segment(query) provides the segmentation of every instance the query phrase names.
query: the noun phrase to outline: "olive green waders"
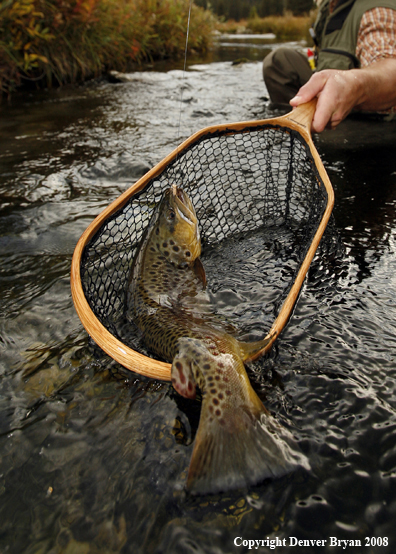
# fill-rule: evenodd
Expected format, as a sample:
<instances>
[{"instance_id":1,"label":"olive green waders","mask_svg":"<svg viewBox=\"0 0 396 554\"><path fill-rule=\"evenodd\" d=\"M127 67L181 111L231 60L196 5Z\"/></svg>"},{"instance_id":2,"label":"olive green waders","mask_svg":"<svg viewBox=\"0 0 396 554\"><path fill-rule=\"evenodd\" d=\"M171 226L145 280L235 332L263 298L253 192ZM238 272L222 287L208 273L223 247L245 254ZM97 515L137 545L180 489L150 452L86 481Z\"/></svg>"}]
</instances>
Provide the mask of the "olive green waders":
<instances>
[{"instance_id":1,"label":"olive green waders","mask_svg":"<svg viewBox=\"0 0 396 554\"><path fill-rule=\"evenodd\" d=\"M264 58L263 65L263 76L271 101L275 104L289 104L289 102L296 94L300 88L308 81L312 74L307 57L300 51L285 47L279 47Z\"/></svg>"}]
</instances>

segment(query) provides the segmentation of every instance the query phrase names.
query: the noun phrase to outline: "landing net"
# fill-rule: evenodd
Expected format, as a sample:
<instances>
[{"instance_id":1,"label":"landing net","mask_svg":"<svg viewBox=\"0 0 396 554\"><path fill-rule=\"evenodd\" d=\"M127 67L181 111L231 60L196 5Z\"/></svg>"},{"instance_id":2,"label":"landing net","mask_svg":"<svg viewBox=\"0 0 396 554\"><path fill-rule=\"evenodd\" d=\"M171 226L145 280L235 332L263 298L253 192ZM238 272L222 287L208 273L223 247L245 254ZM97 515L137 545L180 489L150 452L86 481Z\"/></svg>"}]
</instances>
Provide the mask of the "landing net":
<instances>
[{"instance_id":1,"label":"landing net","mask_svg":"<svg viewBox=\"0 0 396 554\"><path fill-rule=\"evenodd\" d=\"M203 246L220 242L229 237L267 228L284 234L285 228L293 239L293 255L298 257L298 266L291 276L290 285L282 289L282 298L276 297L275 320L278 315L322 221L329 204L328 192L309 145L298 131L273 124L253 125L236 129L228 128L202 133L154 171L143 177L131 191L122 197L91 235L83 247L80 262L81 287L92 314L118 342L118 350L123 351L121 344L136 349L136 341L127 338L120 324L124 318L126 291L133 258L142 236L165 189L173 183L183 188L190 196L198 216ZM83 322L89 333L90 329L83 317ZM290 303L289 313L294 305L294 299ZM91 333L100 345L97 335Z\"/></svg>"}]
</instances>

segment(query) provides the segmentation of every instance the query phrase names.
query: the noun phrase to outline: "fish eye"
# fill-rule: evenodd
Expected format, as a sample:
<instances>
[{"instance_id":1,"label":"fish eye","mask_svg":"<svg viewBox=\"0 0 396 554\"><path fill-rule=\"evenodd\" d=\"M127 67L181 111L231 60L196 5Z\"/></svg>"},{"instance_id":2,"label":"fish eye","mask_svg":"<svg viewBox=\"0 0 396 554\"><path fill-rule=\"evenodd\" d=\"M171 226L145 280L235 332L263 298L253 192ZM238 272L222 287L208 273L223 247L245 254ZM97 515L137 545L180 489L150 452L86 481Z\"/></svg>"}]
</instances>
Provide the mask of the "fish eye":
<instances>
[{"instance_id":1,"label":"fish eye","mask_svg":"<svg viewBox=\"0 0 396 554\"><path fill-rule=\"evenodd\" d=\"M168 215L169 219L174 219L175 217L175 212L173 210L169 210L169 211Z\"/></svg>"}]
</instances>

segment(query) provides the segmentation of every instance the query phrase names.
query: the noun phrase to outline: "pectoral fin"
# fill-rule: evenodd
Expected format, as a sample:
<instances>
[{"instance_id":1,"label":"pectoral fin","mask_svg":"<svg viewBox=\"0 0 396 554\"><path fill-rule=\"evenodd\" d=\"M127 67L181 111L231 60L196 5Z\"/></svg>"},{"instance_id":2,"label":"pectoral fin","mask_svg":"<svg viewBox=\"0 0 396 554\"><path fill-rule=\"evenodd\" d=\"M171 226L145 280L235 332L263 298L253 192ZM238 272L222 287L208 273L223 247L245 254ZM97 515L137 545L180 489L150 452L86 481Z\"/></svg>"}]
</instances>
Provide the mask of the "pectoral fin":
<instances>
[{"instance_id":1,"label":"pectoral fin","mask_svg":"<svg viewBox=\"0 0 396 554\"><path fill-rule=\"evenodd\" d=\"M171 377L172 385L179 394L187 398L192 399L196 398L196 385L191 366L191 360L185 357L182 352L179 351L176 355L173 360L171 371Z\"/></svg>"},{"instance_id":2,"label":"pectoral fin","mask_svg":"<svg viewBox=\"0 0 396 554\"><path fill-rule=\"evenodd\" d=\"M204 267L200 259L198 257L194 262L194 266L193 268L196 275L200 280L202 283L204 290L206 287L207 282L206 278L206 275Z\"/></svg>"}]
</instances>

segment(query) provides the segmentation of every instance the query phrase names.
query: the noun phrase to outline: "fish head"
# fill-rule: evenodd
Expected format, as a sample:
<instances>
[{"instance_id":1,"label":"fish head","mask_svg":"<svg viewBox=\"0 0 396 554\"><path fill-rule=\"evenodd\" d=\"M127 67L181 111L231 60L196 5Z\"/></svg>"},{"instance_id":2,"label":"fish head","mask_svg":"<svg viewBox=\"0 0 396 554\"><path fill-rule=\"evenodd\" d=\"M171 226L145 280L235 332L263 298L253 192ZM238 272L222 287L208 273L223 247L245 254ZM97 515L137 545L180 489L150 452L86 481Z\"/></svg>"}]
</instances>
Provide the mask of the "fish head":
<instances>
[{"instance_id":1,"label":"fish head","mask_svg":"<svg viewBox=\"0 0 396 554\"><path fill-rule=\"evenodd\" d=\"M159 208L159 216L153 232L153 237L155 241L155 245L160 254L164 256L177 266L182 266L193 262L201 255L201 243L197 217L191 201L187 194L179 187L173 185L165 192Z\"/></svg>"}]
</instances>

